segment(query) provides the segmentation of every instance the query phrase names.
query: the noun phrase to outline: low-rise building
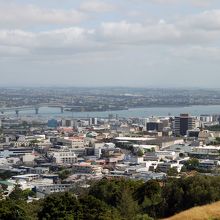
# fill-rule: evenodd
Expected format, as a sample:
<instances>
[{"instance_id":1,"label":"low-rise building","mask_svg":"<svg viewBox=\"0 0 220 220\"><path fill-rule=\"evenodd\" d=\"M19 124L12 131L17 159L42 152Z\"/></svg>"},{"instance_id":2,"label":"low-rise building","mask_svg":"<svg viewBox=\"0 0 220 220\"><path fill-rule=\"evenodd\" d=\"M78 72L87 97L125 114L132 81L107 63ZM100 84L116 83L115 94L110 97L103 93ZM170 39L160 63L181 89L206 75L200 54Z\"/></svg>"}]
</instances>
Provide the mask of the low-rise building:
<instances>
[{"instance_id":1,"label":"low-rise building","mask_svg":"<svg viewBox=\"0 0 220 220\"><path fill-rule=\"evenodd\" d=\"M154 161L159 160L163 159L161 160L167 159L172 160L176 159L179 155L176 152L172 151L157 151L155 152L147 152L144 156L144 161L152 160Z\"/></svg>"},{"instance_id":2,"label":"low-rise building","mask_svg":"<svg viewBox=\"0 0 220 220\"><path fill-rule=\"evenodd\" d=\"M183 164L176 163L172 163L162 162L163 163L158 163L157 167L157 171L158 169L159 171L167 173L171 168L176 168L177 172L180 172L183 166Z\"/></svg>"},{"instance_id":3,"label":"low-rise building","mask_svg":"<svg viewBox=\"0 0 220 220\"><path fill-rule=\"evenodd\" d=\"M197 166L201 169L208 170L212 170L219 166L220 164L220 162L216 160L202 160L200 161L199 162L199 166Z\"/></svg>"},{"instance_id":4,"label":"low-rise building","mask_svg":"<svg viewBox=\"0 0 220 220\"><path fill-rule=\"evenodd\" d=\"M74 150L59 150L61 151L56 151L55 153L55 151L51 153L52 155L53 161L57 164L73 164L77 162L77 155L76 155Z\"/></svg>"},{"instance_id":5,"label":"low-rise building","mask_svg":"<svg viewBox=\"0 0 220 220\"><path fill-rule=\"evenodd\" d=\"M41 198L42 199L49 195L53 193L60 192L64 192L70 190L72 186L71 184L53 184L49 185L44 185L35 187L36 195L37 198Z\"/></svg>"},{"instance_id":6,"label":"low-rise building","mask_svg":"<svg viewBox=\"0 0 220 220\"><path fill-rule=\"evenodd\" d=\"M86 143L86 141L84 137L78 136L76 137L61 137L57 138L57 143L62 145L67 146L71 148L80 148L85 147Z\"/></svg>"},{"instance_id":7,"label":"low-rise building","mask_svg":"<svg viewBox=\"0 0 220 220\"><path fill-rule=\"evenodd\" d=\"M74 173L79 173L92 174L101 175L102 173L102 166L96 165L92 165L89 163L82 163L78 164L73 164L72 168Z\"/></svg>"}]
</instances>

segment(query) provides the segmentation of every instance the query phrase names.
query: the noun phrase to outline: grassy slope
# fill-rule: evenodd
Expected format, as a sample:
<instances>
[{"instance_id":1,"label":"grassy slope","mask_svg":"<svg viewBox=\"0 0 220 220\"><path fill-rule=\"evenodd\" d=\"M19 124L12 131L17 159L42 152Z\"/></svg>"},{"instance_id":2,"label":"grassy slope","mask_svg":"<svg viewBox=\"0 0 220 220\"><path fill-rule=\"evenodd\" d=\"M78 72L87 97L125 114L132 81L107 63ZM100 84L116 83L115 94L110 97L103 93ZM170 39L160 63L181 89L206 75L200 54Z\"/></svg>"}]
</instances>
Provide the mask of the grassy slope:
<instances>
[{"instance_id":1,"label":"grassy slope","mask_svg":"<svg viewBox=\"0 0 220 220\"><path fill-rule=\"evenodd\" d=\"M220 220L220 202L217 202L209 205L198 207L193 208L189 210L182 212L172 217L163 220Z\"/></svg>"}]
</instances>

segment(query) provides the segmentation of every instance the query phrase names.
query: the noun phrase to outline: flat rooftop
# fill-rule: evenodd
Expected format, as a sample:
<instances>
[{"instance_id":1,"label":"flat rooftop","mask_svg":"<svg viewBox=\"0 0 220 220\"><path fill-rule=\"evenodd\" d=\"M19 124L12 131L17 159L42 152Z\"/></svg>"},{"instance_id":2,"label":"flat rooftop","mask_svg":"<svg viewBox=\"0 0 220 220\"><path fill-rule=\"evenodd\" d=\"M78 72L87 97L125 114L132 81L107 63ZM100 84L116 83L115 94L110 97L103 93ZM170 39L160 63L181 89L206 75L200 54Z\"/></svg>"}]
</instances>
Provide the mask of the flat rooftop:
<instances>
[{"instance_id":1,"label":"flat rooftop","mask_svg":"<svg viewBox=\"0 0 220 220\"><path fill-rule=\"evenodd\" d=\"M155 138L151 138L137 137L116 137L115 140L122 141L144 141L155 140Z\"/></svg>"}]
</instances>

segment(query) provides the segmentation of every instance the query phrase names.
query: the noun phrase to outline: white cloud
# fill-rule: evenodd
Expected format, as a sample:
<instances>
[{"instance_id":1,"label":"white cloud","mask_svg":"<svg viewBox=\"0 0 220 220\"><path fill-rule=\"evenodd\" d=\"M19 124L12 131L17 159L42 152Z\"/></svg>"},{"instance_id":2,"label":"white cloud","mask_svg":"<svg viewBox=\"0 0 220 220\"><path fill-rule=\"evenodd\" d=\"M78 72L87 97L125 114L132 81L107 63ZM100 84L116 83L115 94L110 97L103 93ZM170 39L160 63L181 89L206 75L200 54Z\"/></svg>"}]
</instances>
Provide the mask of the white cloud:
<instances>
[{"instance_id":1,"label":"white cloud","mask_svg":"<svg viewBox=\"0 0 220 220\"><path fill-rule=\"evenodd\" d=\"M146 22L148 23L122 21L116 22L106 22L102 23L100 31L102 37L107 40L120 44L147 44L145 45L154 44L174 45L189 44L201 45L208 44L214 44L218 43L220 36L220 10L211 10L207 11L194 14L180 17L176 17L172 22L171 18L168 24L163 18L156 21Z\"/></svg>"},{"instance_id":2,"label":"white cloud","mask_svg":"<svg viewBox=\"0 0 220 220\"><path fill-rule=\"evenodd\" d=\"M175 85L179 83L183 85L188 83L192 85L193 78L196 82L205 74L205 84L211 77L218 86L220 49L220 19L219 0L84 0L37 0L26 1L22 0L0 0L0 48L1 76L2 82L13 83L15 78L21 83L51 83L58 84L62 82L78 85L115 85L115 78L118 84L131 85L140 85L144 86L149 83L161 82L162 87L167 83ZM180 73L187 76L183 81L178 79ZM91 72L93 77L87 77Z\"/></svg>"},{"instance_id":3,"label":"white cloud","mask_svg":"<svg viewBox=\"0 0 220 220\"><path fill-rule=\"evenodd\" d=\"M196 60L202 60L202 62L218 61L219 63L220 57L220 48L216 47L200 46L187 46L189 47L184 47L174 48L170 50L172 54L172 56L183 59L183 58L189 60L189 61Z\"/></svg>"},{"instance_id":4,"label":"white cloud","mask_svg":"<svg viewBox=\"0 0 220 220\"><path fill-rule=\"evenodd\" d=\"M102 2L104 1L92 0L86 0L88 1L83 2L80 7L81 10L89 12L107 12L115 10L116 7L113 5L108 3Z\"/></svg>"},{"instance_id":5,"label":"white cloud","mask_svg":"<svg viewBox=\"0 0 220 220\"><path fill-rule=\"evenodd\" d=\"M74 9L67 10L55 9L40 8L40 7L32 5L27 5L5 4L0 4L0 26L3 27L24 27L36 25L71 25L80 23L80 22L86 18L86 15L82 12L78 11Z\"/></svg>"},{"instance_id":6,"label":"white cloud","mask_svg":"<svg viewBox=\"0 0 220 220\"><path fill-rule=\"evenodd\" d=\"M204 29L208 31L209 30L220 30L220 10L208 10L210 11L205 11L201 13L193 15L188 16L184 19L180 20L178 23L183 26L191 28Z\"/></svg>"},{"instance_id":7,"label":"white cloud","mask_svg":"<svg viewBox=\"0 0 220 220\"><path fill-rule=\"evenodd\" d=\"M29 55L29 53L28 49L22 48L23 47L9 46L0 46L0 57L12 57L12 56L16 57L25 56Z\"/></svg>"},{"instance_id":8,"label":"white cloud","mask_svg":"<svg viewBox=\"0 0 220 220\"><path fill-rule=\"evenodd\" d=\"M51 56L52 55L60 55L64 58L68 55L72 54L89 52L106 51L117 49L118 50L128 46L140 45L142 46L157 45L174 46L189 45L200 46L217 44L220 37L220 10L211 10L206 12L178 18L179 19L169 23L164 19L153 20L146 22L129 22L125 20L113 22L104 22L91 28L81 27L83 26L55 29L56 30L40 31L35 32L18 29L0 29L0 47L2 47L1 58L3 55L6 47L9 47L13 54L19 54L19 50L24 55L43 54Z\"/></svg>"},{"instance_id":9,"label":"white cloud","mask_svg":"<svg viewBox=\"0 0 220 220\"><path fill-rule=\"evenodd\" d=\"M17 30L0 30L0 45L3 46L7 46L24 47L31 47L34 45L35 39L35 34L30 32L19 30L15 29Z\"/></svg>"},{"instance_id":10,"label":"white cloud","mask_svg":"<svg viewBox=\"0 0 220 220\"><path fill-rule=\"evenodd\" d=\"M68 28L53 30L54 31L41 32L38 34L36 34L37 38L37 42L38 40L41 44L41 46L50 47L60 47L79 46L87 46L85 45L84 45L86 41L89 41L92 37L94 33L94 30L90 29L89 30L77 27L71 27L73 28Z\"/></svg>"},{"instance_id":11,"label":"white cloud","mask_svg":"<svg viewBox=\"0 0 220 220\"><path fill-rule=\"evenodd\" d=\"M154 24L148 25L144 25L140 23L129 23L125 21L120 21L122 22L115 22L103 23L101 27L101 32L104 38L111 40L114 42L119 43L138 43L144 43L165 42L178 39L180 36L180 32L171 24L161 23L161 22Z\"/></svg>"},{"instance_id":12,"label":"white cloud","mask_svg":"<svg viewBox=\"0 0 220 220\"><path fill-rule=\"evenodd\" d=\"M70 28L58 29L53 31L39 32L37 33L18 30L0 30L0 48L12 48L17 51L17 55L19 55L19 48L22 55L34 55L38 54L45 55L55 55L53 56L61 55L64 57L67 55L85 52L101 50L103 46L99 43L94 40L94 29L85 29L77 27ZM2 50L1 56L2 58L4 50ZM5 54L8 55L8 53Z\"/></svg>"},{"instance_id":13,"label":"white cloud","mask_svg":"<svg viewBox=\"0 0 220 220\"><path fill-rule=\"evenodd\" d=\"M125 21L104 23L102 24L100 32L102 37L106 40L114 43L123 44L134 44L138 45L139 44L144 45L159 44L170 45L193 44L204 44L212 42L216 42L220 36L220 32L211 32L207 30L206 31L189 27L185 27L178 24L171 24L167 23L163 20L160 20L156 23L147 24L135 23L130 23Z\"/></svg>"},{"instance_id":14,"label":"white cloud","mask_svg":"<svg viewBox=\"0 0 220 220\"><path fill-rule=\"evenodd\" d=\"M150 0L151 2L159 4L186 4L197 7L207 7L219 1L215 0ZM135 1L142 1L142 2L145 0L132 0Z\"/></svg>"}]
</instances>

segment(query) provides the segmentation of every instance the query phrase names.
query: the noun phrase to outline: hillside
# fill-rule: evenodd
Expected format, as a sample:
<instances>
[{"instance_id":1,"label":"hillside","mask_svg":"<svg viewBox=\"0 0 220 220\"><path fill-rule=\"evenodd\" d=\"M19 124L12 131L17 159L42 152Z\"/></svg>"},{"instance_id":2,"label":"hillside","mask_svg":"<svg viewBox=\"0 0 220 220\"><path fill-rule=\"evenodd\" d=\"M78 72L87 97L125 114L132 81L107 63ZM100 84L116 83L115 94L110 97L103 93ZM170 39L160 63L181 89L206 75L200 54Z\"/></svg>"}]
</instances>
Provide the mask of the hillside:
<instances>
[{"instance_id":1,"label":"hillside","mask_svg":"<svg viewBox=\"0 0 220 220\"><path fill-rule=\"evenodd\" d=\"M217 202L212 204L204 206L196 207L180 213L172 217L163 220L166 220L203 220L220 220L220 202Z\"/></svg>"}]
</instances>

